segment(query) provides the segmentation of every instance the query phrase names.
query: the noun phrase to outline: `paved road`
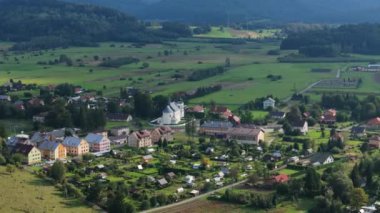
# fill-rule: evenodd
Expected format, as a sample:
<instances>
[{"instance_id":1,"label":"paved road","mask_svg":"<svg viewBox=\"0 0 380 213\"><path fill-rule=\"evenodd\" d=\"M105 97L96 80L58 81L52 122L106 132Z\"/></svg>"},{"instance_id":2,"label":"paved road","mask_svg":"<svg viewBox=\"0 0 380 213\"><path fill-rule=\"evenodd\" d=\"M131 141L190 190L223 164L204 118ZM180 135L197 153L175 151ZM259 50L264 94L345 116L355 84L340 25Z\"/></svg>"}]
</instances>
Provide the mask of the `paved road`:
<instances>
[{"instance_id":1,"label":"paved road","mask_svg":"<svg viewBox=\"0 0 380 213\"><path fill-rule=\"evenodd\" d=\"M175 207L189 203L197 200L208 196L216 192L230 188L244 183L248 180L242 180L244 181L237 182L221 188L208 192L192 198L184 200L180 202L175 203L168 205L144 211L141 213L151 213L165 210L166 209Z\"/></svg>"}]
</instances>

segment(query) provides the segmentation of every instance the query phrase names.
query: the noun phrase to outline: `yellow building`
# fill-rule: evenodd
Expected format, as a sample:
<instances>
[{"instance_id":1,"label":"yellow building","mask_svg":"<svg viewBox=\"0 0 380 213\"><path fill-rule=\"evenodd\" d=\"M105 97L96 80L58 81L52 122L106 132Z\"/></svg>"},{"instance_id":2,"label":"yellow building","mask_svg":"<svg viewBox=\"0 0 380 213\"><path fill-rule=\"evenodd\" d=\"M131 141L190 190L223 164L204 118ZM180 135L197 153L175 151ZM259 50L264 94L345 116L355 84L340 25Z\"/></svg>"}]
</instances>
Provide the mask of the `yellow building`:
<instances>
[{"instance_id":1,"label":"yellow building","mask_svg":"<svg viewBox=\"0 0 380 213\"><path fill-rule=\"evenodd\" d=\"M66 148L60 143L52 141L46 140L39 146L39 150L41 151L42 158L48 159L50 160L65 159L66 157Z\"/></svg>"},{"instance_id":2,"label":"yellow building","mask_svg":"<svg viewBox=\"0 0 380 213\"><path fill-rule=\"evenodd\" d=\"M68 155L77 156L79 156L85 154L89 152L89 144L86 140L75 137L66 137L62 144L66 148L67 152Z\"/></svg>"},{"instance_id":3,"label":"yellow building","mask_svg":"<svg viewBox=\"0 0 380 213\"><path fill-rule=\"evenodd\" d=\"M37 148L32 145L28 144L17 144L14 149L14 153L18 153L24 155L25 157L25 163L29 165L31 165L42 162L41 161L41 152Z\"/></svg>"}]
</instances>

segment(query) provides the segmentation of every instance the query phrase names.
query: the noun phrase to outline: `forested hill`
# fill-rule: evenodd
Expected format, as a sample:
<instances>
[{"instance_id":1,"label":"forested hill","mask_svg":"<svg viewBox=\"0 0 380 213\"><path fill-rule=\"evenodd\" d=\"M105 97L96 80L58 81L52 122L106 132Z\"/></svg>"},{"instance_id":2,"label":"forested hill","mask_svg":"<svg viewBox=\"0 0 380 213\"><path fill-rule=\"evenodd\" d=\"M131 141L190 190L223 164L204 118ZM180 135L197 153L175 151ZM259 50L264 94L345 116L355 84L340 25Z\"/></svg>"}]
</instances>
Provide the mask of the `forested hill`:
<instances>
[{"instance_id":1,"label":"forested hill","mask_svg":"<svg viewBox=\"0 0 380 213\"><path fill-rule=\"evenodd\" d=\"M376 0L66 0L68 1L103 5L119 9L144 19L173 20L197 23L220 24L226 24L228 20L235 22L259 19L268 19L277 22L303 22L346 23L369 22L380 21L380 13L377 12L380 7L380 1Z\"/></svg>"},{"instance_id":2,"label":"forested hill","mask_svg":"<svg viewBox=\"0 0 380 213\"><path fill-rule=\"evenodd\" d=\"M361 24L357 25L343 25L337 28L326 28L311 30L300 32L289 33L288 37L282 41L281 49L298 49L300 54L311 57L334 57L346 53L373 54L380 54L380 24Z\"/></svg>"},{"instance_id":3,"label":"forested hill","mask_svg":"<svg viewBox=\"0 0 380 213\"><path fill-rule=\"evenodd\" d=\"M33 45L29 42L20 44L18 47L34 49L33 44L38 46L45 45L47 49L56 46L60 46L76 44L81 45L90 45L94 42L111 40L116 41L151 41L156 40L156 37L147 32L144 26L134 18L114 9L109 9L91 5L80 5L52 0L0 0L0 40L15 41L32 41Z\"/></svg>"}]
</instances>

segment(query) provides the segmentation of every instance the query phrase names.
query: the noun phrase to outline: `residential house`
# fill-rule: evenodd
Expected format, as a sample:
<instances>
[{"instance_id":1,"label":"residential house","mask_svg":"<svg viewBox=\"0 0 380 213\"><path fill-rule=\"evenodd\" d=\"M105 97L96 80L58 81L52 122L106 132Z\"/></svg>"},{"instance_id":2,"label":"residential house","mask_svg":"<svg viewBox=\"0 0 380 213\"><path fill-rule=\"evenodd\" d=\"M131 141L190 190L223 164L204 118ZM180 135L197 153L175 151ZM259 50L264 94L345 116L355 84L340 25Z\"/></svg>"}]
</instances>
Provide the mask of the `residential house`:
<instances>
[{"instance_id":1,"label":"residential house","mask_svg":"<svg viewBox=\"0 0 380 213\"><path fill-rule=\"evenodd\" d=\"M275 107L276 101L273 99L271 98L269 98L264 101L263 102L263 109L265 110L269 108L270 108L274 109Z\"/></svg>"},{"instance_id":2,"label":"residential house","mask_svg":"<svg viewBox=\"0 0 380 213\"><path fill-rule=\"evenodd\" d=\"M299 163L300 164L304 166L310 166L308 165L317 166L329 164L334 162L334 160L333 156L329 153L317 153L313 154L304 159L300 160Z\"/></svg>"},{"instance_id":3,"label":"residential house","mask_svg":"<svg viewBox=\"0 0 380 213\"><path fill-rule=\"evenodd\" d=\"M232 116L233 116L233 114L230 109L226 108L228 107L218 106L213 106L212 108L211 106L210 113L217 115L218 115L222 118L227 119Z\"/></svg>"},{"instance_id":4,"label":"residential house","mask_svg":"<svg viewBox=\"0 0 380 213\"><path fill-rule=\"evenodd\" d=\"M301 132L301 134L307 135L305 134L307 134L309 129L308 126L308 122L303 120L298 120L300 121L292 122L291 124L293 131L297 130Z\"/></svg>"},{"instance_id":5,"label":"residential house","mask_svg":"<svg viewBox=\"0 0 380 213\"><path fill-rule=\"evenodd\" d=\"M227 138L230 140L234 140L238 142L239 143L253 145L257 145L261 142L265 140L265 133L262 129L258 128L253 129L251 128L229 128L227 132Z\"/></svg>"},{"instance_id":6,"label":"residential house","mask_svg":"<svg viewBox=\"0 0 380 213\"><path fill-rule=\"evenodd\" d=\"M272 182L275 184L280 184L287 183L289 180L289 176L285 174L279 174L281 175L273 176L272 178Z\"/></svg>"},{"instance_id":7,"label":"residential house","mask_svg":"<svg viewBox=\"0 0 380 213\"><path fill-rule=\"evenodd\" d=\"M78 138L79 137L66 137L63 142L62 145L66 147L67 153L68 155L77 156L79 156L88 153L90 148L89 145L89 144L86 140Z\"/></svg>"},{"instance_id":8,"label":"residential house","mask_svg":"<svg viewBox=\"0 0 380 213\"><path fill-rule=\"evenodd\" d=\"M224 137L222 138L226 137L226 134L229 129L233 127L233 124L229 122L225 121L207 121L200 126L199 134L204 135L211 136Z\"/></svg>"},{"instance_id":9,"label":"residential house","mask_svg":"<svg viewBox=\"0 0 380 213\"><path fill-rule=\"evenodd\" d=\"M375 117L377 118L374 118L368 121L367 124L367 128L370 129L379 129L380 127L380 117Z\"/></svg>"},{"instance_id":10,"label":"residential house","mask_svg":"<svg viewBox=\"0 0 380 213\"><path fill-rule=\"evenodd\" d=\"M367 136L366 129L365 127L361 126L354 126L356 127L352 127L351 132L351 137L357 138L361 138Z\"/></svg>"},{"instance_id":11,"label":"residential house","mask_svg":"<svg viewBox=\"0 0 380 213\"><path fill-rule=\"evenodd\" d=\"M375 135L377 136L373 136L369 139L369 143L368 144L370 148L376 149L380 149L380 136L379 136Z\"/></svg>"},{"instance_id":12,"label":"residential house","mask_svg":"<svg viewBox=\"0 0 380 213\"><path fill-rule=\"evenodd\" d=\"M200 105L196 105L192 107L191 107L186 110L188 113L204 113L205 111L204 107Z\"/></svg>"},{"instance_id":13,"label":"residential house","mask_svg":"<svg viewBox=\"0 0 380 213\"><path fill-rule=\"evenodd\" d=\"M270 117L273 119L280 120L285 118L286 116L286 112L277 111L273 111L270 113Z\"/></svg>"},{"instance_id":14,"label":"residential house","mask_svg":"<svg viewBox=\"0 0 380 213\"><path fill-rule=\"evenodd\" d=\"M89 143L91 152L106 152L110 151L110 140L103 134L98 134L90 133L86 136L85 140Z\"/></svg>"},{"instance_id":15,"label":"residential house","mask_svg":"<svg viewBox=\"0 0 380 213\"><path fill-rule=\"evenodd\" d=\"M184 118L185 114L185 106L183 102L170 102L162 112L161 123L163 125L175 125L179 123L180 123L181 119Z\"/></svg>"},{"instance_id":16,"label":"residential house","mask_svg":"<svg viewBox=\"0 0 380 213\"><path fill-rule=\"evenodd\" d=\"M127 144L128 142L128 136L126 135L121 135L119 136L113 136L109 137L109 139L111 142L111 144L118 145Z\"/></svg>"},{"instance_id":17,"label":"residential house","mask_svg":"<svg viewBox=\"0 0 380 213\"><path fill-rule=\"evenodd\" d=\"M128 146L137 148L148 147L152 146L152 141L151 134L150 132L146 130L141 130L143 131L137 131L130 134L128 138Z\"/></svg>"},{"instance_id":18,"label":"residential house","mask_svg":"<svg viewBox=\"0 0 380 213\"><path fill-rule=\"evenodd\" d=\"M162 126L155 129L151 132L152 143L155 144L159 142L160 140L162 141L167 140L165 141L169 142L173 141L173 131L170 127L164 126Z\"/></svg>"},{"instance_id":19,"label":"residential house","mask_svg":"<svg viewBox=\"0 0 380 213\"><path fill-rule=\"evenodd\" d=\"M337 117L336 119L337 113L338 112L334 109L331 109L324 111L320 119L320 122L326 124L332 124L336 123Z\"/></svg>"},{"instance_id":20,"label":"residential house","mask_svg":"<svg viewBox=\"0 0 380 213\"><path fill-rule=\"evenodd\" d=\"M129 127L115 127L110 130L111 135L116 136L129 135L130 131Z\"/></svg>"},{"instance_id":21,"label":"residential house","mask_svg":"<svg viewBox=\"0 0 380 213\"><path fill-rule=\"evenodd\" d=\"M44 113L40 113L36 115L34 115L32 119L33 119L33 122L41 123L45 123L46 117L48 116L48 112L42 112Z\"/></svg>"},{"instance_id":22,"label":"residential house","mask_svg":"<svg viewBox=\"0 0 380 213\"><path fill-rule=\"evenodd\" d=\"M13 152L14 153L18 153L23 155L24 156L25 156L25 162L27 165L31 165L42 162L41 161L41 152L35 146L28 144L18 144L14 147Z\"/></svg>"},{"instance_id":23,"label":"residential house","mask_svg":"<svg viewBox=\"0 0 380 213\"><path fill-rule=\"evenodd\" d=\"M30 99L27 103L30 105L34 107L38 107L45 106L45 103L42 99L38 98L34 98Z\"/></svg>"},{"instance_id":24,"label":"residential house","mask_svg":"<svg viewBox=\"0 0 380 213\"><path fill-rule=\"evenodd\" d=\"M8 95L0 95L0 102L10 102L11 101L11 97Z\"/></svg>"},{"instance_id":25,"label":"residential house","mask_svg":"<svg viewBox=\"0 0 380 213\"><path fill-rule=\"evenodd\" d=\"M106 118L108 119L106 120L113 121L117 121L130 122L134 119L133 118L131 115L122 113L107 113Z\"/></svg>"},{"instance_id":26,"label":"residential house","mask_svg":"<svg viewBox=\"0 0 380 213\"><path fill-rule=\"evenodd\" d=\"M28 135L21 133L22 134L18 134L8 138L9 139L5 141L7 142L5 142L7 146L10 150L14 148L17 144L31 144L30 140L29 139L29 135Z\"/></svg>"},{"instance_id":27,"label":"residential house","mask_svg":"<svg viewBox=\"0 0 380 213\"><path fill-rule=\"evenodd\" d=\"M41 152L42 159L43 158L51 160L64 159L65 159L67 154L66 149L62 144L55 141L53 141L45 140L38 148Z\"/></svg>"}]
</instances>

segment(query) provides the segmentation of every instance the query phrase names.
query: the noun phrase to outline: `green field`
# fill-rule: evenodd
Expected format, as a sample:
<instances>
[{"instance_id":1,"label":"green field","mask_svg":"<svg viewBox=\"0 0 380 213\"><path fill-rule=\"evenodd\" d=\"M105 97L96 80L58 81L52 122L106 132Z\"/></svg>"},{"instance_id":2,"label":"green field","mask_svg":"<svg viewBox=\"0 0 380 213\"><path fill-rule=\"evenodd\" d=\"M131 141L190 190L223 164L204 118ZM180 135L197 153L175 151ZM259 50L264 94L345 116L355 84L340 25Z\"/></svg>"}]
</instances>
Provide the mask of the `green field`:
<instances>
[{"instance_id":1,"label":"green field","mask_svg":"<svg viewBox=\"0 0 380 213\"><path fill-rule=\"evenodd\" d=\"M271 38L275 37L276 33L280 32L280 29L273 29L253 30L236 30L232 28L224 27L225 28L216 27L212 27L210 32L205 34L195 35L195 37L216 38L247 38L258 39Z\"/></svg>"},{"instance_id":2,"label":"green field","mask_svg":"<svg viewBox=\"0 0 380 213\"><path fill-rule=\"evenodd\" d=\"M26 83L36 83L42 85L58 84L66 82L82 86L87 89L100 90L107 96L118 96L120 88L130 86L152 91L154 95L160 94L169 95L181 91L191 91L197 88L219 84L223 86L222 90L190 101L190 104L208 103L212 100L235 109L240 105L256 98L271 95L283 99L317 81L323 79L335 78L336 70L356 64L339 62L329 63L278 63L277 58L288 54L293 51L281 51L281 55L277 56L267 55L268 50L279 49L279 42L249 42L245 44L235 44L211 43L203 39L196 39L191 42L179 41L160 44L149 44L142 47L136 47L129 43L101 43L99 47L73 48L50 50L46 51L23 53L8 52L0 56L0 61L2 68L0 72L0 84L7 82L9 79L20 80ZM199 81L187 81L186 77L196 70L224 65L226 57L230 57L231 67L224 74L215 76ZM372 92L380 89L380 85L372 73L362 73L342 72L342 77L362 77L363 83L359 89L349 89L350 92ZM131 64L115 68L107 68L98 66L104 57L113 59L121 57L134 57L140 59L139 64ZM49 62L59 58L63 54L69 56L74 63L72 67L64 64L46 65L38 65L37 62ZM331 68L332 72L323 73L311 72L311 68ZM267 75L281 75L281 79L276 81L268 80ZM355 55L354 57L363 58L370 61L380 57L376 56L365 56ZM6 43L0 43L0 49L5 49L12 44ZM149 67L141 68L144 62L149 63ZM175 74L184 76L181 78L173 79ZM165 50L172 53L165 56ZM94 56L99 56L98 60L94 60ZM21 96L23 92L15 94Z\"/></svg>"},{"instance_id":3,"label":"green field","mask_svg":"<svg viewBox=\"0 0 380 213\"><path fill-rule=\"evenodd\" d=\"M64 198L61 192L57 189L39 178L24 171L17 171L12 174L5 173L5 167L0 166L0 171L0 212L58 212L62 213L87 212L96 212L78 201L78 200Z\"/></svg>"}]
</instances>

